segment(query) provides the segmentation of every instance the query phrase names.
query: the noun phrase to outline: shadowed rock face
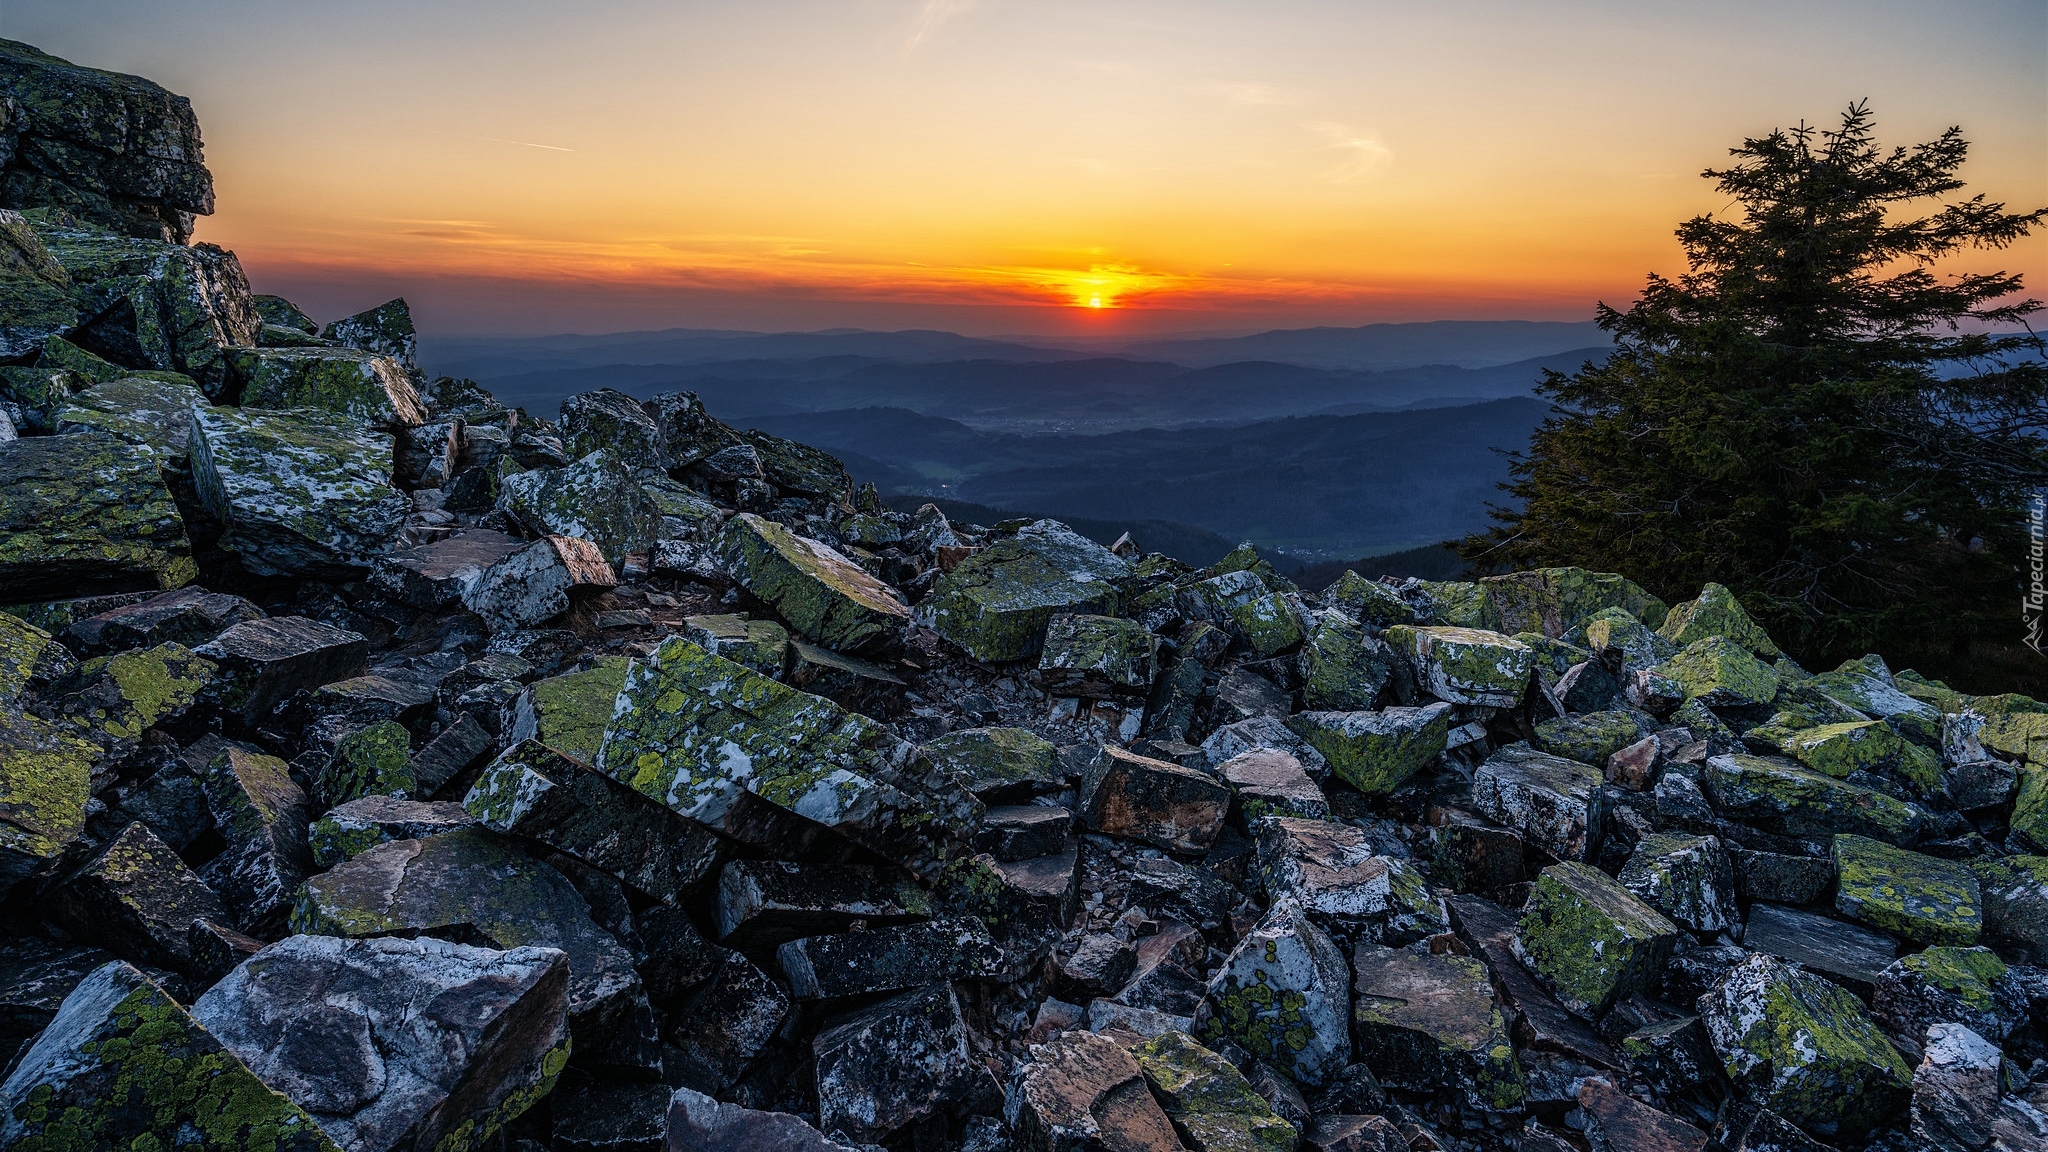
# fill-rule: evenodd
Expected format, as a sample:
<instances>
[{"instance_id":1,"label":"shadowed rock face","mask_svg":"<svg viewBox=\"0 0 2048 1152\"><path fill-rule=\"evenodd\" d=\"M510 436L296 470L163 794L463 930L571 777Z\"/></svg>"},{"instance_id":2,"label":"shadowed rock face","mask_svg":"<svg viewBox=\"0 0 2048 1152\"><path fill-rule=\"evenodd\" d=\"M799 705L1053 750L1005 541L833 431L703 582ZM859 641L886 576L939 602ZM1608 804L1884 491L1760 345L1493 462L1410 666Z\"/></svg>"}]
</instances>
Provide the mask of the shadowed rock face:
<instances>
[{"instance_id":1,"label":"shadowed rock face","mask_svg":"<svg viewBox=\"0 0 2048 1152\"><path fill-rule=\"evenodd\" d=\"M2048 934L2048 702L1960 692L1867 655L1813 675L1780 650L1722 585L1671 605L1619 574L1567 567L1454 582L1343 577L1322 591L1297 588L1247 544L1204 569L1042 520L978 525L892 510L825 451L718 422L693 394L584 393L551 418L508 407L471 381L425 378L403 299L324 324L281 298L251 296L231 253L179 243L207 192L189 107L145 81L93 72L0 42L0 1055L0 1145L30 1149L649 1150L1157 1150L1965 1148L2044 1146Z\"/></svg>"}]
</instances>

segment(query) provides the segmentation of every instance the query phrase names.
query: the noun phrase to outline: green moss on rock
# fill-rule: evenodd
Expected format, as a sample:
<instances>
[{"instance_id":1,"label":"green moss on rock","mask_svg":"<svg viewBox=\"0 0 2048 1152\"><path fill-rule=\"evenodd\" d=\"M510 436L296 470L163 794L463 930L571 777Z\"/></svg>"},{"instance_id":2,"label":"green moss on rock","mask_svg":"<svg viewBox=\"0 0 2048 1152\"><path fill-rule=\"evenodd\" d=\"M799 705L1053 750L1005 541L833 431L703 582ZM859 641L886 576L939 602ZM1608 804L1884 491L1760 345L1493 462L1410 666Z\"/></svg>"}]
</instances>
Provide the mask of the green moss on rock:
<instances>
[{"instance_id":1,"label":"green moss on rock","mask_svg":"<svg viewBox=\"0 0 2048 1152\"><path fill-rule=\"evenodd\" d=\"M1773 669L1759 661L1747 648L1725 636L1709 635L1692 643L1653 671L1680 684L1687 701L1698 699L1711 708L1769 705L1778 694L1779 680Z\"/></svg>"},{"instance_id":2,"label":"green moss on rock","mask_svg":"<svg viewBox=\"0 0 2048 1152\"><path fill-rule=\"evenodd\" d=\"M1658 633L1682 648L1710 636L1719 636L1731 640L1759 657L1770 659L1781 655L1781 651L1762 628L1754 623L1732 592L1723 585L1710 582L1703 587L1699 597L1672 609L1659 628Z\"/></svg>"},{"instance_id":3,"label":"green moss on rock","mask_svg":"<svg viewBox=\"0 0 2048 1152\"><path fill-rule=\"evenodd\" d=\"M1652 731L1641 715L1628 711L1617 710L1562 716L1535 725L1536 745L1541 751L1575 760L1602 768L1613 753L1640 740Z\"/></svg>"},{"instance_id":4,"label":"green moss on rock","mask_svg":"<svg viewBox=\"0 0 2048 1152\"><path fill-rule=\"evenodd\" d=\"M1978 880L1964 864L1911 852L1857 835L1837 835L1832 844L1837 873L1836 909L1846 916L1924 944L1966 946L1975 943L1983 928L1983 904Z\"/></svg>"},{"instance_id":5,"label":"green moss on rock","mask_svg":"<svg viewBox=\"0 0 2048 1152\"><path fill-rule=\"evenodd\" d=\"M351 733L338 742L328 767L322 772L320 789L326 805L333 807L370 795L408 796L417 786L411 768L411 741L409 731L394 721L383 719Z\"/></svg>"},{"instance_id":6,"label":"green moss on rock","mask_svg":"<svg viewBox=\"0 0 2048 1152\"><path fill-rule=\"evenodd\" d=\"M590 669L536 681L529 689L529 702L533 718L533 738L584 763L594 763L632 660L619 656L599 656Z\"/></svg>"},{"instance_id":7,"label":"green moss on rock","mask_svg":"<svg viewBox=\"0 0 2048 1152\"><path fill-rule=\"evenodd\" d=\"M1596 573L1575 566L1538 569L1490 577L1479 582L1487 591L1498 614L1497 630L1510 633L1528 631L1555 638L1567 635L1586 618L1604 609L1619 608L1654 627L1664 621L1667 605L1625 577L1611 573Z\"/></svg>"},{"instance_id":8,"label":"green moss on rock","mask_svg":"<svg viewBox=\"0 0 2048 1152\"><path fill-rule=\"evenodd\" d=\"M157 455L97 429L83 429L67 435L35 437L0 444L0 590L0 599L22 601L105 592L177 588L190 582L198 575L183 519L161 476Z\"/></svg>"},{"instance_id":9,"label":"green moss on rock","mask_svg":"<svg viewBox=\"0 0 2048 1152\"><path fill-rule=\"evenodd\" d=\"M1519 703L1534 665L1534 653L1523 644L1497 632L1453 626L1398 626L1387 629L1384 638L1389 647L1408 662L1420 686L1438 699L1454 703L1509 707Z\"/></svg>"},{"instance_id":10,"label":"green moss on rock","mask_svg":"<svg viewBox=\"0 0 2048 1152\"><path fill-rule=\"evenodd\" d=\"M1299 1136L1294 1126L1277 1114L1234 1066L1184 1032L1168 1031L1134 1047L1131 1052L1166 1112L1197 1152L1294 1152Z\"/></svg>"},{"instance_id":11,"label":"green moss on rock","mask_svg":"<svg viewBox=\"0 0 2048 1152\"><path fill-rule=\"evenodd\" d=\"M1589 1017L1598 1016L1620 1000L1651 988L1678 938L1679 928L1612 878L1592 866L1572 861L1545 868L1534 885L1520 927L1517 949L1569 1009Z\"/></svg>"},{"instance_id":12,"label":"green moss on rock","mask_svg":"<svg viewBox=\"0 0 2048 1152\"><path fill-rule=\"evenodd\" d=\"M741 513L725 524L714 545L724 567L743 588L772 607L793 630L829 648L853 652L877 650L896 642L911 613L894 590L830 547L751 513Z\"/></svg>"},{"instance_id":13,"label":"green moss on rock","mask_svg":"<svg viewBox=\"0 0 2048 1152\"><path fill-rule=\"evenodd\" d=\"M1394 791L1446 748L1452 709L1448 704L1438 703L1418 708L1396 707L1378 711L1333 712L1309 711L1290 717L1287 725L1325 758L1332 773L1368 795L1382 795Z\"/></svg>"}]
</instances>

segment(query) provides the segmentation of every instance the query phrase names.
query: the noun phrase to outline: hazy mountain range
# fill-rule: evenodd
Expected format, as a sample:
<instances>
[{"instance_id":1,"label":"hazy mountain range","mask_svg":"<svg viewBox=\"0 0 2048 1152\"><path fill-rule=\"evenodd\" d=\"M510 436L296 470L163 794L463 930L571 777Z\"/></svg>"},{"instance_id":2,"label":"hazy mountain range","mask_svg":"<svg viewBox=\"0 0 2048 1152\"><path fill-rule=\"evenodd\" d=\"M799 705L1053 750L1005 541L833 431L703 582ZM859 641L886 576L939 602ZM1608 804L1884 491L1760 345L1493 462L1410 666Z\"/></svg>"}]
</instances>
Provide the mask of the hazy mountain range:
<instances>
[{"instance_id":1,"label":"hazy mountain range","mask_svg":"<svg viewBox=\"0 0 2048 1152\"><path fill-rule=\"evenodd\" d=\"M893 497L961 501L1002 511L1090 521L1093 528L1140 522L1183 552L1208 552L1217 538L1248 539L1307 560L1361 557L1430 544L1481 528L1507 466L1501 451L1520 448L1546 409L1530 392L1544 369L1570 370L1607 352L1604 335L1592 324L1447 321L1134 341L977 338L937 331L761 333L685 329L592 336L424 339L421 355L430 371L475 377L506 401L549 416L564 396L605 386L639 396L690 388L722 419L826 447Z\"/></svg>"}]
</instances>

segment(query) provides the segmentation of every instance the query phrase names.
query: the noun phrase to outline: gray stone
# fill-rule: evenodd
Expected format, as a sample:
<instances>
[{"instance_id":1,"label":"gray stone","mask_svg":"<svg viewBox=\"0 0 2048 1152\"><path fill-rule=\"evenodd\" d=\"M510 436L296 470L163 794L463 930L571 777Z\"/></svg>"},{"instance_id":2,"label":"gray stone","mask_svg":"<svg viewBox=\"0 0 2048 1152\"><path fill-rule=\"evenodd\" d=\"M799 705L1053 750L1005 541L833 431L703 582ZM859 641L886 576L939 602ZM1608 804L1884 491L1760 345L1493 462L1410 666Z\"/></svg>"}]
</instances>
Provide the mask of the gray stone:
<instances>
[{"instance_id":1,"label":"gray stone","mask_svg":"<svg viewBox=\"0 0 2048 1152\"><path fill-rule=\"evenodd\" d=\"M219 546L236 554L251 573L261 576L296 576L346 579L366 574L377 556L389 549L412 507L411 500L390 485L393 438L304 412L280 413L224 408L195 410L191 443L193 478L201 501L222 526Z\"/></svg>"},{"instance_id":2,"label":"gray stone","mask_svg":"<svg viewBox=\"0 0 2048 1152\"><path fill-rule=\"evenodd\" d=\"M1378 854L1363 832L1350 825L1322 820L1270 817L1256 823L1258 874L1271 901L1293 901L1349 936L1389 944L1404 944L1447 930L1448 920L1442 905L1419 874L1403 861Z\"/></svg>"},{"instance_id":3,"label":"gray stone","mask_svg":"<svg viewBox=\"0 0 2048 1152\"><path fill-rule=\"evenodd\" d=\"M1005 1117L1021 1152L1079 1152L1083 1149L1171 1149L1181 1146L1172 1124L1153 1098L1139 1064L1126 1049L1099 1034L1068 1031L1046 1043L1033 1046L1030 1060L1016 1068L1005 1099Z\"/></svg>"},{"instance_id":4,"label":"gray stone","mask_svg":"<svg viewBox=\"0 0 2048 1152\"><path fill-rule=\"evenodd\" d=\"M667 1134L663 1152L857 1152L849 1146L827 1138L797 1116L784 1113L756 1110L718 1101L712 1097L686 1087L675 1089L667 1114Z\"/></svg>"},{"instance_id":5,"label":"gray stone","mask_svg":"<svg viewBox=\"0 0 2048 1152\"><path fill-rule=\"evenodd\" d=\"M1343 954L1297 902L1283 901L1273 906L1255 928L1248 932L1210 979L1208 993L1213 1013L1203 1035L1211 1044L1226 1040L1239 1045L1304 1086L1320 1087L1350 1063L1351 1046L1349 1018L1351 973Z\"/></svg>"},{"instance_id":6,"label":"gray stone","mask_svg":"<svg viewBox=\"0 0 2048 1152\"><path fill-rule=\"evenodd\" d=\"M215 755L200 776L214 825L227 845L221 854L207 864L202 874L223 898L243 928L255 934L273 935L283 927L298 888L311 871L312 862L308 844L309 801L282 760L231 744Z\"/></svg>"},{"instance_id":7,"label":"gray stone","mask_svg":"<svg viewBox=\"0 0 2048 1152\"><path fill-rule=\"evenodd\" d=\"M418 546L393 551L376 559L369 582L379 591L420 609L438 609L460 602L485 571L528 546L527 542L498 532L482 529L467 529Z\"/></svg>"},{"instance_id":8,"label":"gray stone","mask_svg":"<svg viewBox=\"0 0 2048 1152\"><path fill-rule=\"evenodd\" d=\"M1617 877L1621 884L1652 907L1694 932L1711 933L1726 930L1740 922L1735 900L1733 871L1717 838L1656 834L1642 839Z\"/></svg>"},{"instance_id":9,"label":"gray stone","mask_svg":"<svg viewBox=\"0 0 2048 1152\"><path fill-rule=\"evenodd\" d=\"M52 919L82 940L94 942L135 963L184 970L191 958L188 930L194 919L228 922L230 916L216 893L188 868L178 855L140 823L129 825L96 856L79 867L54 891L47 910Z\"/></svg>"},{"instance_id":10,"label":"gray stone","mask_svg":"<svg viewBox=\"0 0 2048 1152\"><path fill-rule=\"evenodd\" d=\"M799 1000L833 1000L916 987L932 982L993 977L1002 970L1002 954L980 920L962 917L793 940L779 945L775 956L794 996Z\"/></svg>"},{"instance_id":11,"label":"gray stone","mask_svg":"<svg viewBox=\"0 0 2048 1152\"><path fill-rule=\"evenodd\" d=\"M1603 772L1587 765L1536 751L1521 743L1497 751L1474 774L1473 807L1479 814L1521 832L1528 842L1562 860L1589 860L1597 857L1606 808Z\"/></svg>"},{"instance_id":12,"label":"gray stone","mask_svg":"<svg viewBox=\"0 0 2048 1152\"><path fill-rule=\"evenodd\" d=\"M1184 851L1203 851L1213 844L1229 811L1230 791L1209 773L1137 755L1112 745L1104 747L1082 783L1080 816L1089 827L1104 833L1144 840L1160 847Z\"/></svg>"},{"instance_id":13,"label":"gray stone","mask_svg":"<svg viewBox=\"0 0 2048 1152\"><path fill-rule=\"evenodd\" d=\"M569 609L571 592L614 587L618 582L610 564L591 541L565 536L547 536L500 560L478 574L462 597L464 605L487 621L494 629L509 631L536 626Z\"/></svg>"},{"instance_id":14,"label":"gray stone","mask_svg":"<svg viewBox=\"0 0 2048 1152\"><path fill-rule=\"evenodd\" d=\"M812 1044L821 1126L864 1140L881 1139L969 1098L988 1076L970 1057L969 1037L959 1004L950 985L940 983L904 994L826 1023Z\"/></svg>"},{"instance_id":15,"label":"gray stone","mask_svg":"<svg viewBox=\"0 0 2048 1152\"><path fill-rule=\"evenodd\" d=\"M1854 925L1795 909L1759 903L1750 907L1742 939L1745 947L1793 961L1862 993L1871 989L1897 956L1897 944L1891 937Z\"/></svg>"},{"instance_id":16,"label":"gray stone","mask_svg":"<svg viewBox=\"0 0 2048 1152\"><path fill-rule=\"evenodd\" d=\"M235 625L193 651L217 664L216 676L202 700L252 725L267 716L274 706L297 693L352 676L364 668L369 645L363 636L319 621L293 616L253 620Z\"/></svg>"}]
</instances>

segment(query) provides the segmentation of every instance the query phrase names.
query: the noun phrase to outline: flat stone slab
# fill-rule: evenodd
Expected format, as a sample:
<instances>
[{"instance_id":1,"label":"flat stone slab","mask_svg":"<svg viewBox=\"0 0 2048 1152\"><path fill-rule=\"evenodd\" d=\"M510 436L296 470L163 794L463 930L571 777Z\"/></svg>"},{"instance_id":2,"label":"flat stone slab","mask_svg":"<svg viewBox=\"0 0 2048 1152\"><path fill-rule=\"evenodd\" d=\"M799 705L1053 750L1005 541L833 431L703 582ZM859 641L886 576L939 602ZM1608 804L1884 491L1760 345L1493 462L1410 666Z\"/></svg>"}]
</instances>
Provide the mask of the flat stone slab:
<instances>
[{"instance_id":1,"label":"flat stone slab","mask_svg":"<svg viewBox=\"0 0 2048 1152\"><path fill-rule=\"evenodd\" d=\"M1883 793L1833 778L1785 760L1737 753L1709 758L1700 774L1700 786L1722 815L1766 831L1789 836L1825 836L1847 832L1894 844L1912 843L1923 834L1928 820L1922 811Z\"/></svg>"},{"instance_id":2,"label":"flat stone slab","mask_svg":"<svg viewBox=\"0 0 2048 1152\"><path fill-rule=\"evenodd\" d=\"M831 649L852 652L879 651L897 643L911 612L896 591L826 544L798 535L780 524L744 511L726 522L714 545L726 569L743 588L771 606L795 631Z\"/></svg>"},{"instance_id":3,"label":"flat stone slab","mask_svg":"<svg viewBox=\"0 0 2048 1152\"><path fill-rule=\"evenodd\" d=\"M1967 946L1975 943L1983 928L1983 903L1978 880L1966 865L1899 849L1875 840L1847 834L1834 837L1833 852L1837 874L1836 910L1849 917L1922 944Z\"/></svg>"},{"instance_id":4,"label":"flat stone slab","mask_svg":"<svg viewBox=\"0 0 2048 1152\"><path fill-rule=\"evenodd\" d=\"M1510 1041L1506 1018L1495 999L1485 966L1473 958L1429 955L1365 944L1355 952L1353 963L1356 976L1354 1022L1359 1044L1357 1055L1383 1083L1407 1090L1433 1093L1454 1085L1482 1109L1504 1113L1516 1111L1525 1094L1523 1075Z\"/></svg>"},{"instance_id":5,"label":"flat stone slab","mask_svg":"<svg viewBox=\"0 0 2048 1152\"><path fill-rule=\"evenodd\" d=\"M1796 962L1858 991L1868 992L1898 955L1897 943L1887 935L1813 913L1760 902L1751 906L1744 928L1743 945L1751 951L1762 952Z\"/></svg>"},{"instance_id":6,"label":"flat stone slab","mask_svg":"<svg viewBox=\"0 0 2048 1152\"><path fill-rule=\"evenodd\" d=\"M1605 817L1604 773L1600 769L1516 744L1499 750L1476 770L1473 787L1473 809L1484 817L1521 832L1528 842L1561 860L1591 860L1597 852Z\"/></svg>"},{"instance_id":7,"label":"flat stone slab","mask_svg":"<svg viewBox=\"0 0 2048 1152\"><path fill-rule=\"evenodd\" d=\"M253 575L348 579L363 575L392 543L412 508L410 499L390 485L393 437L298 412L284 413L226 408L196 410L191 441L193 480L202 502L223 527L219 546L235 553Z\"/></svg>"}]
</instances>

